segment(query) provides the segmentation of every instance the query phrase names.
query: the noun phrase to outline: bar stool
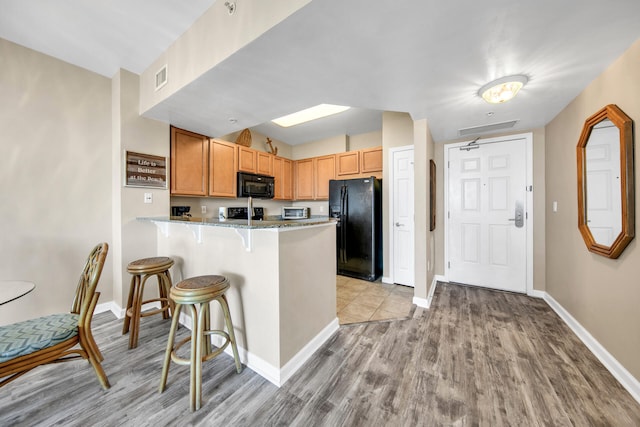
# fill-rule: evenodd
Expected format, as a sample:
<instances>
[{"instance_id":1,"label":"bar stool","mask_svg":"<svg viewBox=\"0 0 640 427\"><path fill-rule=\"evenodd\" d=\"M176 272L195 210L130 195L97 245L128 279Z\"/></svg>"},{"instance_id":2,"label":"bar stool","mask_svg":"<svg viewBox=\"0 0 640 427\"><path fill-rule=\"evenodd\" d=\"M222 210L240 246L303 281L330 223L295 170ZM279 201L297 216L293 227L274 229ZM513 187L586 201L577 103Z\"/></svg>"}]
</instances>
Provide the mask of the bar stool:
<instances>
[{"instance_id":1,"label":"bar stool","mask_svg":"<svg viewBox=\"0 0 640 427\"><path fill-rule=\"evenodd\" d=\"M130 332L129 349L136 348L138 341L140 318L162 313L163 319L169 319L169 311L173 311L173 303L169 297L169 291L172 285L169 269L173 266L174 260L168 257L152 257L133 261L128 264L127 270L132 276L128 298L122 334ZM148 278L155 275L157 278L160 297L143 301L144 291L145 284ZM141 312L142 305L147 303L160 301L160 308L143 312Z\"/></svg>"},{"instance_id":2,"label":"bar stool","mask_svg":"<svg viewBox=\"0 0 640 427\"><path fill-rule=\"evenodd\" d=\"M171 360L179 365L190 365L190 406L192 411L198 410L201 406L202 382L202 362L207 361L223 352L226 347L231 344L237 372L241 372L242 366L239 358L235 336L225 292L229 289L230 285L226 277L217 275L207 275L185 279L174 286L170 291L170 298L176 303L165 355L159 391L162 393L165 389ZM183 306L188 307L190 311L192 322L191 336L180 341L174 346L175 336L178 326L179 315ZM218 301L222 309L228 332L210 329L210 301ZM191 340L190 359L178 357L177 353L178 349ZM211 350L211 337L214 334L222 336L225 340L224 344L214 351Z\"/></svg>"}]
</instances>

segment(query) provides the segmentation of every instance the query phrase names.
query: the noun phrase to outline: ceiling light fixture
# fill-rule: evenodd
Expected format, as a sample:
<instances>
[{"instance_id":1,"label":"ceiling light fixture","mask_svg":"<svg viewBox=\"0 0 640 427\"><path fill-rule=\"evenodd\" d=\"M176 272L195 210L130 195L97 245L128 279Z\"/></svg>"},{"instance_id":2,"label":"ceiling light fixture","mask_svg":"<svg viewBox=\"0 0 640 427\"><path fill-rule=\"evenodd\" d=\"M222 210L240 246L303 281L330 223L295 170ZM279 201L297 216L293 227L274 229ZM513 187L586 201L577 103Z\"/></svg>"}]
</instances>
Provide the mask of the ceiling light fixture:
<instances>
[{"instance_id":1,"label":"ceiling light fixture","mask_svg":"<svg viewBox=\"0 0 640 427\"><path fill-rule=\"evenodd\" d=\"M322 104L309 108L273 120L271 121L282 127L289 127L339 113L347 110L351 107L329 104Z\"/></svg>"},{"instance_id":2,"label":"ceiling light fixture","mask_svg":"<svg viewBox=\"0 0 640 427\"><path fill-rule=\"evenodd\" d=\"M486 102L494 104L503 103L515 97L518 92L528 81L528 77L524 75L513 75L500 78L490 82L481 87L478 92L478 95L483 98Z\"/></svg>"}]
</instances>

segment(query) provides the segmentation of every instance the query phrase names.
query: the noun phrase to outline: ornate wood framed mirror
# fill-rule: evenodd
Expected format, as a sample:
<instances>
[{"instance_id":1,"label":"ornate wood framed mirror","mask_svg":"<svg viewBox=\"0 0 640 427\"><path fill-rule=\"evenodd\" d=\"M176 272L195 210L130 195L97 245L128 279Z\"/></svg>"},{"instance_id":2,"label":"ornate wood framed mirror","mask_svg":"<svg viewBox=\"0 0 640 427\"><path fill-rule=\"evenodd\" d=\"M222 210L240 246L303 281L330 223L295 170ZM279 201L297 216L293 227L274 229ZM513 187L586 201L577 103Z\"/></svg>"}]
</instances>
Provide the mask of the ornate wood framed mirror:
<instances>
[{"instance_id":1,"label":"ornate wood framed mirror","mask_svg":"<svg viewBox=\"0 0 640 427\"><path fill-rule=\"evenodd\" d=\"M609 104L586 120L577 147L578 213L578 227L589 251L610 258L618 258L628 244L633 239L635 231L635 196L633 154L633 121L615 104Z\"/></svg>"}]
</instances>

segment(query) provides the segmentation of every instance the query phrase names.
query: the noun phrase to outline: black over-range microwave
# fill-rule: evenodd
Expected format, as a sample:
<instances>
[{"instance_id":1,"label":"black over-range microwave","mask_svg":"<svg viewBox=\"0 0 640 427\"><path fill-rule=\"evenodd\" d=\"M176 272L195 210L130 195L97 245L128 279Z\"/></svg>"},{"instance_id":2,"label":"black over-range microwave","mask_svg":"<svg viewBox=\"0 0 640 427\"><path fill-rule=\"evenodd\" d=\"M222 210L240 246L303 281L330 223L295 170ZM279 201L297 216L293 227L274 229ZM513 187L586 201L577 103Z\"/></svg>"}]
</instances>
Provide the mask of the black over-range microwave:
<instances>
[{"instance_id":1,"label":"black over-range microwave","mask_svg":"<svg viewBox=\"0 0 640 427\"><path fill-rule=\"evenodd\" d=\"M250 197L270 199L274 197L274 178L270 176L254 174L242 172L238 172L237 177L237 197Z\"/></svg>"}]
</instances>

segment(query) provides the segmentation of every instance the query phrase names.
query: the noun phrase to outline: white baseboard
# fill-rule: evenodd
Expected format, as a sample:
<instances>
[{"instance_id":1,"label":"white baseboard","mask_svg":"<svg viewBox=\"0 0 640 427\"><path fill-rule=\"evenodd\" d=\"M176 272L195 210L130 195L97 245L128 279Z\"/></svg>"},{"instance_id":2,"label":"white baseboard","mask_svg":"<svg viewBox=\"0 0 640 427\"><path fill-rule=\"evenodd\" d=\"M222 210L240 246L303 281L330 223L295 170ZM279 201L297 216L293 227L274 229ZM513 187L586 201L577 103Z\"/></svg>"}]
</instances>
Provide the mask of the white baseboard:
<instances>
[{"instance_id":1,"label":"white baseboard","mask_svg":"<svg viewBox=\"0 0 640 427\"><path fill-rule=\"evenodd\" d=\"M609 371L633 397L637 401L640 403L640 382L621 365L592 335L566 310L552 297L545 292L543 298L549 305L581 340Z\"/></svg>"},{"instance_id":2,"label":"white baseboard","mask_svg":"<svg viewBox=\"0 0 640 427\"><path fill-rule=\"evenodd\" d=\"M383 276L381 279L382 283L389 284L393 284L393 282L392 278Z\"/></svg>"},{"instance_id":3,"label":"white baseboard","mask_svg":"<svg viewBox=\"0 0 640 427\"><path fill-rule=\"evenodd\" d=\"M422 308L429 309L430 307L429 301L428 299L416 297L414 296L412 300L412 303L417 306Z\"/></svg>"},{"instance_id":4,"label":"white baseboard","mask_svg":"<svg viewBox=\"0 0 640 427\"><path fill-rule=\"evenodd\" d=\"M413 300L413 304L423 308L429 309L435 292L436 286L439 281L444 282L445 281L443 276L434 275L428 294L426 299L422 298L414 297Z\"/></svg>"},{"instance_id":5,"label":"white baseboard","mask_svg":"<svg viewBox=\"0 0 640 427\"><path fill-rule=\"evenodd\" d=\"M544 299L546 295L547 295L545 291L542 291L533 289L527 292L527 295L531 297Z\"/></svg>"},{"instance_id":6,"label":"white baseboard","mask_svg":"<svg viewBox=\"0 0 640 427\"><path fill-rule=\"evenodd\" d=\"M339 320L335 318L281 368L275 366L238 345L238 351L241 362L246 366L276 386L280 387L297 372L297 370L339 329ZM192 326L191 317L180 312L180 323L184 326L191 330ZM211 335L212 344L218 347L224 344L224 338L217 335ZM233 353L231 347L227 346L224 352L233 358Z\"/></svg>"},{"instance_id":7,"label":"white baseboard","mask_svg":"<svg viewBox=\"0 0 640 427\"><path fill-rule=\"evenodd\" d=\"M275 385L280 386L293 376L304 363L313 356L313 355L339 328L339 321L337 317L333 320L310 341L294 356L280 369L280 384Z\"/></svg>"}]
</instances>

